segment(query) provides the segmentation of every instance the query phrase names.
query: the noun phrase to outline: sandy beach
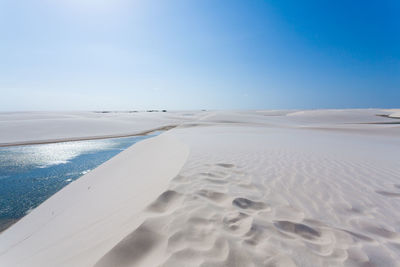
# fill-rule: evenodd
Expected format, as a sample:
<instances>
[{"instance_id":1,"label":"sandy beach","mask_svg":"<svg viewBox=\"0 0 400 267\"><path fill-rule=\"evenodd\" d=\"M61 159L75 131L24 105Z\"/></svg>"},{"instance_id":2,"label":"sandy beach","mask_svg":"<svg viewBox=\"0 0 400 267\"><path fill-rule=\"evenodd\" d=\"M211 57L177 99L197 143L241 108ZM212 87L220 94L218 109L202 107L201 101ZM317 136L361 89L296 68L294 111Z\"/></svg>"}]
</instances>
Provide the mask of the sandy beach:
<instances>
[{"instance_id":1,"label":"sandy beach","mask_svg":"<svg viewBox=\"0 0 400 267\"><path fill-rule=\"evenodd\" d=\"M347 110L205 111L200 112L132 113L0 113L0 144L4 145L108 137L136 134L171 126L176 126L156 137L139 142L64 188L8 229L0 234L0 266L15 267L94 266L99 267L122 266L372 266L400 266L400 127L399 110L362 109Z\"/></svg>"}]
</instances>

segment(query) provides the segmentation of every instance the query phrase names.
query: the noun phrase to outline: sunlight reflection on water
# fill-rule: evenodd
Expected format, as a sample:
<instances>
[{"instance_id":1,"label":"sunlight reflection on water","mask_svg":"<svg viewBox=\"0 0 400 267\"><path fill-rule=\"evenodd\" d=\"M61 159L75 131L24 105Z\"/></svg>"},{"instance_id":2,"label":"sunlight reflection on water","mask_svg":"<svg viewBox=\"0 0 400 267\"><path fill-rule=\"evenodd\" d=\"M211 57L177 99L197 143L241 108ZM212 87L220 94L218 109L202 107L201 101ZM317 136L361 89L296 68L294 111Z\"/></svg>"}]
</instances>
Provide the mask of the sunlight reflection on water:
<instances>
[{"instance_id":1,"label":"sunlight reflection on water","mask_svg":"<svg viewBox=\"0 0 400 267\"><path fill-rule=\"evenodd\" d=\"M83 141L36 145L20 146L1 148L0 151L0 168L7 167L24 167L26 166L44 168L53 165L66 163L70 160L82 154L95 152L103 150L119 148L120 144L113 139L108 139L106 140L97 140Z\"/></svg>"},{"instance_id":2,"label":"sunlight reflection on water","mask_svg":"<svg viewBox=\"0 0 400 267\"><path fill-rule=\"evenodd\" d=\"M45 200L68 184L82 176L135 143L142 140L159 134L159 132L152 135L131 137L83 141L66 142L60 143L6 147L0 148L0 232L2 228L2 222L9 223L10 220L15 220L20 218L32 210Z\"/></svg>"}]
</instances>

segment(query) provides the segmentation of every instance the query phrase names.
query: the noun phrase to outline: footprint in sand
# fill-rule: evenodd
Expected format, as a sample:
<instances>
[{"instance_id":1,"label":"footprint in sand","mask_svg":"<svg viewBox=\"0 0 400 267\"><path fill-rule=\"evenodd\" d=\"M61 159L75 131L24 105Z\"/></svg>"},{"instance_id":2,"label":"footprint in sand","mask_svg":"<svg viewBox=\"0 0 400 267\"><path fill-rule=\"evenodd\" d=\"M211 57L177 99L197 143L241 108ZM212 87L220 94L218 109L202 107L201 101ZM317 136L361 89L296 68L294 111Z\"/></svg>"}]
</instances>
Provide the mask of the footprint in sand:
<instances>
[{"instance_id":1,"label":"footprint in sand","mask_svg":"<svg viewBox=\"0 0 400 267\"><path fill-rule=\"evenodd\" d=\"M260 242L268 240L269 236L269 230L265 225L257 223L258 222L252 222L251 226L249 230L245 235L244 238L245 236L244 242L249 245L255 246L259 244Z\"/></svg>"},{"instance_id":2,"label":"footprint in sand","mask_svg":"<svg viewBox=\"0 0 400 267\"><path fill-rule=\"evenodd\" d=\"M265 209L269 207L266 203L261 202L257 202L250 200L246 198L235 198L232 202L233 205L242 209L246 209L261 210Z\"/></svg>"},{"instance_id":3,"label":"footprint in sand","mask_svg":"<svg viewBox=\"0 0 400 267\"><path fill-rule=\"evenodd\" d=\"M273 225L282 231L294 234L308 240L314 240L318 239L321 235L319 231L304 224L296 223L288 221L275 221Z\"/></svg>"},{"instance_id":4,"label":"footprint in sand","mask_svg":"<svg viewBox=\"0 0 400 267\"><path fill-rule=\"evenodd\" d=\"M223 221L224 228L230 232L240 233L244 234L250 230L252 223L252 217L251 217L247 214L240 212L233 212L226 214L225 217L224 216Z\"/></svg>"}]
</instances>

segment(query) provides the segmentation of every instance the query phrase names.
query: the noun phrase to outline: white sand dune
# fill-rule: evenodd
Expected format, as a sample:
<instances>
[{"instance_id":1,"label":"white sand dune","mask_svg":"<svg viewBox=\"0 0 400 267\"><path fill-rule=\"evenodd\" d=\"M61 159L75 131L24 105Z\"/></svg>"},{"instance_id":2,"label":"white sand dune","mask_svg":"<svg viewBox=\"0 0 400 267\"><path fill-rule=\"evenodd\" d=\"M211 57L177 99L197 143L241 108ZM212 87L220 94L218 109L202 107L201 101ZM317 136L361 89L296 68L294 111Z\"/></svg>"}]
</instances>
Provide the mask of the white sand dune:
<instances>
[{"instance_id":1,"label":"white sand dune","mask_svg":"<svg viewBox=\"0 0 400 267\"><path fill-rule=\"evenodd\" d=\"M390 112L389 117L396 118L400 118L400 109L393 109L391 110L387 110Z\"/></svg>"},{"instance_id":2,"label":"white sand dune","mask_svg":"<svg viewBox=\"0 0 400 267\"><path fill-rule=\"evenodd\" d=\"M146 131L172 125L176 125L183 122L192 120L198 116L202 116L202 113L186 112L156 112L152 113L148 112L137 112L133 113L125 112L113 112L109 113L89 112L18 112L14 113L0 113L0 144L38 143L52 141L88 139L99 137L106 137L130 135L139 134Z\"/></svg>"},{"instance_id":3,"label":"white sand dune","mask_svg":"<svg viewBox=\"0 0 400 267\"><path fill-rule=\"evenodd\" d=\"M0 236L0 265L13 266L213 266L400 266L400 124L393 124L394 119L375 115L390 114L387 110L329 110L272 112L264 111L209 112L198 115L156 138L137 144L59 192Z\"/></svg>"}]
</instances>

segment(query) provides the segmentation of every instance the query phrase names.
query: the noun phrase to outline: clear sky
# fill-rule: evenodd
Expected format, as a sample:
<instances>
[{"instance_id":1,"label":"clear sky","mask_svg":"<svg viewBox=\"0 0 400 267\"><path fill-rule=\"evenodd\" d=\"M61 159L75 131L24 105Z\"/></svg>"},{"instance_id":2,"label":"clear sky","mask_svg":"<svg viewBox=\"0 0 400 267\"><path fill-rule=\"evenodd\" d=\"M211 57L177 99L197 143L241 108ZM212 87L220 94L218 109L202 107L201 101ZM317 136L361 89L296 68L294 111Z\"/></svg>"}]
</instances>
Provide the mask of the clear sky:
<instances>
[{"instance_id":1,"label":"clear sky","mask_svg":"<svg viewBox=\"0 0 400 267\"><path fill-rule=\"evenodd\" d=\"M171 109L264 109L400 107L400 0L345 0L319 1L193 0L0 0L0 111L25 110L98 110Z\"/></svg>"}]
</instances>

